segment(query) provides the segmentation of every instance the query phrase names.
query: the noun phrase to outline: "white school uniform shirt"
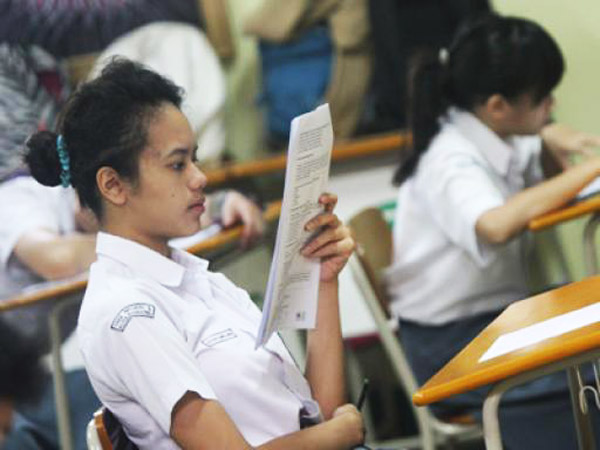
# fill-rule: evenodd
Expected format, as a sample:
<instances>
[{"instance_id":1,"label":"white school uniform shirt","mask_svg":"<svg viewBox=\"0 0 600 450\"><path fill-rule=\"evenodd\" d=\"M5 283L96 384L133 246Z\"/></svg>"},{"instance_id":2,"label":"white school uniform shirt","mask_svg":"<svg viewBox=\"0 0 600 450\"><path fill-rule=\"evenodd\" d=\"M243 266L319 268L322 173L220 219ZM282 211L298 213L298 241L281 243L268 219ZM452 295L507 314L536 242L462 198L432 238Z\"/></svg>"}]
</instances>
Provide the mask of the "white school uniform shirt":
<instances>
[{"instance_id":1,"label":"white school uniform shirt","mask_svg":"<svg viewBox=\"0 0 600 450\"><path fill-rule=\"evenodd\" d=\"M73 188L49 187L42 185L30 176L20 176L0 184L0 299L8 298L18 293L24 288L44 280L20 262L13 254L14 249L19 239L28 232L38 229L45 229L61 235L72 233L75 229L74 213L77 201Z\"/></svg>"},{"instance_id":2,"label":"white school uniform shirt","mask_svg":"<svg viewBox=\"0 0 600 450\"><path fill-rule=\"evenodd\" d=\"M100 232L97 239L97 261L91 266L89 282L82 304L77 331L82 353L91 382L102 403L117 416L131 440L142 449L168 449L179 448L169 436L172 409L187 391L195 392L204 399L216 399L223 406L247 441L254 447L279 436L299 430L299 412L304 405L315 406L309 387L280 338L275 335L264 348L254 349L261 314L246 292L232 284L224 275L207 271L208 262L173 248L171 259L132 241Z\"/></svg>"},{"instance_id":3,"label":"white school uniform shirt","mask_svg":"<svg viewBox=\"0 0 600 450\"><path fill-rule=\"evenodd\" d=\"M401 185L398 194L393 233L394 255L393 263L386 273L392 312L397 317L427 325L442 324L479 314L500 310L512 302L525 297L527 292L520 236L503 245L490 245L480 239L475 232L476 222L483 213L504 203L511 196L542 179L540 159L541 140L538 136L516 137L503 140L469 112L451 108L442 120L441 129L421 158L414 174Z\"/></svg>"}]
</instances>

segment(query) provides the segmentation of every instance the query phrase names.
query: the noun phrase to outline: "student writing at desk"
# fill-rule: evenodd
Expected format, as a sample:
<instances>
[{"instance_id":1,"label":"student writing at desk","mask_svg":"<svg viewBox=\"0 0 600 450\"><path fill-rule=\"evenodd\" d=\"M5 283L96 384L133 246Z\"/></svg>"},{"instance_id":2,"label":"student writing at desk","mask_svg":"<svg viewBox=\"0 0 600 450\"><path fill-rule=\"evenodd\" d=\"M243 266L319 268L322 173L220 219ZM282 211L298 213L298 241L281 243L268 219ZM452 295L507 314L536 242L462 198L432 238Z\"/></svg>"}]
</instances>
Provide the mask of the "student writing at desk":
<instances>
[{"instance_id":1,"label":"student writing at desk","mask_svg":"<svg viewBox=\"0 0 600 450\"><path fill-rule=\"evenodd\" d=\"M600 157L592 155L591 147L600 145L600 138L576 132L562 125L548 123L553 103L552 91L563 77L564 64L560 49L548 33L535 23L523 19L490 15L472 20L459 31L447 48L422 56L414 66L411 81L410 125L413 133L413 149L398 169L395 179L399 186L394 235L394 262L387 275L393 313L399 318L402 341L419 382L424 383L458 352L510 303L528 296L522 258L521 234L531 219L566 203L600 173ZM505 444L509 449L573 449L576 443L565 376L561 375L542 379L508 394L501 415ZM438 406L438 414L461 411L480 412L485 391L477 391L454 398ZM583 154L583 163L571 167L567 162L572 154ZM544 181L544 174L554 176Z\"/></svg>"},{"instance_id":2,"label":"student writing at desk","mask_svg":"<svg viewBox=\"0 0 600 450\"><path fill-rule=\"evenodd\" d=\"M264 348L253 349L261 314L246 293L220 274L207 271L207 262L170 247L168 240L197 232L204 209L206 178L193 162L195 142L189 124L179 109L182 97L178 88L159 75L125 59L109 63L98 78L82 86L69 101L59 128L60 135L47 132L36 133L28 142L28 159L34 178L54 186L67 179L74 187L83 203L95 212L101 228L96 244L98 259L92 266L78 322L78 338L88 373L99 398L120 420L128 437L141 449L198 448L287 448L344 449L363 442L362 417L353 405L343 405L344 388L337 277L355 246L348 230L332 212L337 198L327 193L318 197L325 210L305 225L318 233L302 250L304 256L321 259L317 328L308 332L306 379L297 368L279 337L274 335Z\"/></svg>"}]
</instances>

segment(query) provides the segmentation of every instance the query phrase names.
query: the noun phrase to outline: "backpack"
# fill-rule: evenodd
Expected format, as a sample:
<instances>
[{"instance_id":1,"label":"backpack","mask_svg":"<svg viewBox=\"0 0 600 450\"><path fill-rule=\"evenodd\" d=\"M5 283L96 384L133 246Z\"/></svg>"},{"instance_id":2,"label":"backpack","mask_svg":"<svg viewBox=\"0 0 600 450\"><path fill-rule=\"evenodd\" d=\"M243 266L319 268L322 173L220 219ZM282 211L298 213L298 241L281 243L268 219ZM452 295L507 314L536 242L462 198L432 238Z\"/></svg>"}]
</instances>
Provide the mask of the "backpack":
<instances>
[{"instance_id":1,"label":"backpack","mask_svg":"<svg viewBox=\"0 0 600 450\"><path fill-rule=\"evenodd\" d=\"M285 143L289 135L291 121L294 117L312 110L322 102L331 77L333 57L333 47L328 28L324 24L306 30L302 35L288 42L280 43L271 43L261 39L259 46L262 65L263 87L260 103L265 109L265 116L267 129L270 140L275 144Z\"/></svg>"}]
</instances>

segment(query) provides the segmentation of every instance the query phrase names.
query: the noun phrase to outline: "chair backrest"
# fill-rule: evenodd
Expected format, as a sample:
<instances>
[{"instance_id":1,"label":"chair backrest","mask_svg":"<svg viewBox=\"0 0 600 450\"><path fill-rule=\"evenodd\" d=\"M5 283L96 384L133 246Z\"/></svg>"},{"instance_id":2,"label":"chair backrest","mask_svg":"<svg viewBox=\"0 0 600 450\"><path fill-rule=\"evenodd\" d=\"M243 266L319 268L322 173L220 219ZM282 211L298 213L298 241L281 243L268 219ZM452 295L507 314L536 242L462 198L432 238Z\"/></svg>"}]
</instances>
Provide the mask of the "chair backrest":
<instances>
[{"instance_id":1,"label":"chair backrest","mask_svg":"<svg viewBox=\"0 0 600 450\"><path fill-rule=\"evenodd\" d=\"M389 301L383 277L383 270L391 264L392 256L392 234L389 226L380 210L376 208L367 208L350 219L349 224L357 244L357 250L350 263L353 276L372 314L378 330L382 344L391 359L394 370L409 398L419 387L407 360L406 356L394 331L394 324L390 323Z\"/></svg>"},{"instance_id":2,"label":"chair backrest","mask_svg":"<svg viewBox=\"0 0 600 450\"><path fill-rule=\"evenodd\" d=\"M350 219L349 224L357 244L357 250L350 260L352 274L363 296L376 324L381 342L392 364L395 374L410 399L418 387L417 381L411 369L399 338L395 333L397 322L390 318L389 307L389 298L386 291L383 270L392 263L392 235L391 230L380 209L374 208L367 208ZM440 440L461 435L478 437L481 433L480 427L472 424L462 425L442 422L433 416L428 407L417 408L411 401L412 408L418 424L423 449L433 449Z\"/></svg>"},{"instance_id":3,"label":"chair backrest","mask_svg":"<svg viewBox=\"0 0 600 450\"><path fill-rule=\"evenodd\" d=\"M104 424L103 414L104 408L102 407L96 411L87 426L86 438L88 450L114 450L108 433Z\"/></svg>"},{"instance_id":4,"label":"chair backrest","mask_svg":"<svg viewBox=\"0 0 600 450\"><path fill-rule=\"evenodd\" d=\"M88 450L138 450L137 446L130 441L117 418L105 407L100 407L94 414L93 418L88 425L87 436Z\"/></svg>"},{"instance_id":5,"label":"chair backrest","mask_svg":"<svg viewBox=\"0 0 600 450\"><path fill-rule=\"evenodd\" d=\"M390 228L381 211L376 208L367 208L356 215L350 220L349 225L352 230L355 239L357 243L357 256L361 266L382 309L386 317L390 317L389 306L389 300L385 288L385 284L382 278L383 270L391 264L392 260L392 237Z\"/></svg>"}]
</instances>

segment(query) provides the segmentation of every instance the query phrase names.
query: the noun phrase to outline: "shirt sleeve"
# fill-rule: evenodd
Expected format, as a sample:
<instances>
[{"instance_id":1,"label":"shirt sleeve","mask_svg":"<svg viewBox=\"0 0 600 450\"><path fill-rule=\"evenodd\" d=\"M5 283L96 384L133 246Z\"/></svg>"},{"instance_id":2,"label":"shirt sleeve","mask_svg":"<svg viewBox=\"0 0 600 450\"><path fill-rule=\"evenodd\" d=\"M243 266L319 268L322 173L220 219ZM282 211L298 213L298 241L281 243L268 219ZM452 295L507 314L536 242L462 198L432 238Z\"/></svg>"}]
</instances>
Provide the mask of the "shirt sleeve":
<instances>
[{"instance_id":1,"label":"shirt sleeve","mask_svg":"<svg viewBox=\"0 0 600 450\"><path fill-rule=\"evenodd\" d=\"M33 230L41 228L59 232L59 220L58 213L54 207L54 202L50 201L41 189L36 189L31 185L24 182L25 180L17 178L4 184L0 188L0 227L0 269L5 267L11 255L18 240L26 233Z\"/></svg>"},{"instance_id":2,"label":"shirt sleeve","mask_svg":"<svg viewBox=\"0 0 600 450\"><path fill-rule=\"evenodd\" d=\"M104 324L104 339L99 340L111 361L108 365L115 370L115 380L107 380L110 386L120 386L120 393L134 399L152 416L166 434L170 432L172 411L178 401L190 390L205 399L216 399L216 396L201 370L189 344L164 313L151 299L140 299L138 294L138 301L113 310L114 317Z\"/></svg>"},{"instance_id":3,"label":"shirt sleeve","mask_svg":"<svg viewBox=\"0 0 600 450\"><path fill-rule=\"evenodd\" d=\"M424 202L424 206L445 235L450 241L464 250L471 256L478 266L483 267L492 261L494 253L488 244L476 235L476 223L480 216L491 209L502 205L505 201L501 191L494 183L493 179L494 175L484 163L473 156L468 154L453 154L447 157L439 157L432 161L424 167L420 167L416 182L416 188Z\"/></svg>"}]
</instances>

